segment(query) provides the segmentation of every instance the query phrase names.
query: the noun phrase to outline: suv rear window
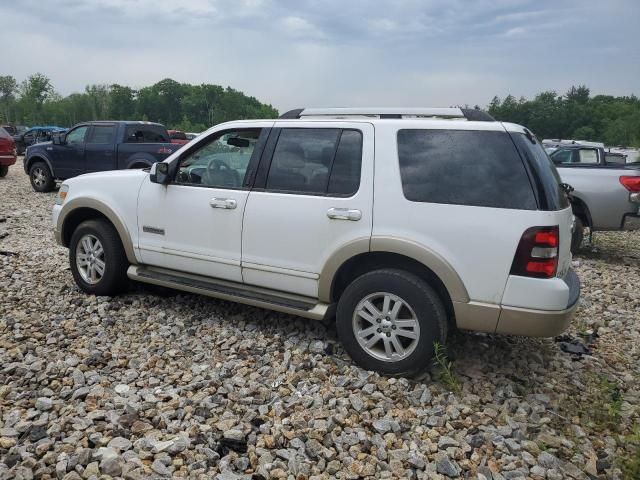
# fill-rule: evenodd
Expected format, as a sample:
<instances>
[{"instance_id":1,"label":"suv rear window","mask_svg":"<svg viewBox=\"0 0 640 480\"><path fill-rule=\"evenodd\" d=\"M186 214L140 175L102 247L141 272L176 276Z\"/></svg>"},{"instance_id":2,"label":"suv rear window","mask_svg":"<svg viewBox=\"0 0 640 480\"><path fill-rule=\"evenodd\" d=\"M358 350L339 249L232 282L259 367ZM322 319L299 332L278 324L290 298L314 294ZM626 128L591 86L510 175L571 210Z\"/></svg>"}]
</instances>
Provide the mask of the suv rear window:
<instances>
[{"instance_id":1,"label":"suv rear window","mask_svg":"<svg viewBox=\"0 0 640 480\"><path fill-rule=\"evenodd\" d=\"M569 206L569 201L564 190L560 185L562 181L555 166L542 146L533 136L529 137L522 133L511 133L510 135L522 157L526 160L531 169L532 181L536 187L536 191L538 195L538 202L541 210L552 211L561 210Z\"/></svg>"},{"instance_id":2,"label":"suv rear window","mask_svg":"<svg viewBox=\"0 0 640 480\"><path fill-rule=\"evenodd\" d=\"M126 132L126 143L170 143L169 137L166 131L163 127L156 125L127 125Z\"/></svg>"},{"instance_id":3,"label":"suv rear window","mask_svg":"<svg viewBox=\"0 0 640 480\"><path fill-rule=\"evenodd\" d=\"M403 190L405 196L409 201L529 210L537 209L535 197L525 167L507 132L483 131L451 130L403 129L398 132L398 154Z\"/></svg>"}]
</instances>

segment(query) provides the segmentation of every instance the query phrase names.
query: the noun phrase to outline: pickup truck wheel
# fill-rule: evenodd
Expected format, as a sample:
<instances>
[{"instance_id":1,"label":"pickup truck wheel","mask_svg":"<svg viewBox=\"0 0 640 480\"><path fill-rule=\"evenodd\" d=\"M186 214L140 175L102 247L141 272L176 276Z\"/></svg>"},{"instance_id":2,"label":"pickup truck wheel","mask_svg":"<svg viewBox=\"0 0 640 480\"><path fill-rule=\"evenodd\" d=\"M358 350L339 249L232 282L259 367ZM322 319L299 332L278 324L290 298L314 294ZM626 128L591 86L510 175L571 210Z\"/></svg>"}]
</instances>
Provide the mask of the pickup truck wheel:
<instances>
[{"instance_id":1,"label":"pickup truck wheel","mask_svg":"<svg viewBox=\"0 0 640 480\"><path fill-rule=\"evenodd\" d=\"M446 339L447 319L445 309L439 296L428 284L418 277L406 271L390 269L384 269L370 272L359 277L347 286L338 303L337 312L337 327L338 335L344 347L355 362L363 368L389 375L409 375L428 366L434 356L434 341L442 342Z\"/></svg>"},{"instance_id":2,"label":"pickup truck wheel","mask_svg":"<svg viewBox=\"0 0 640 480\"><path fill-rule=\"evenodd\" d=\"M5 177L8 173L8 171L9 167L5 165L1 166L0 167L0 178L1 178Z\"/></svg>"},{"instance_id":3,"label":"pickup truck wheel","mask_svg":"<svg viewBox=\"0 0 640 480\"><path fill-rule=\"evenodd\" d=\"M575 224L574 229L572 233L571 246L571 252L574 254L579 250L582 244L584 236L584 225L581 219L576 216L575 219Z\"/></svg>"},{"instance_id":4,"label":"pickup truck wheel","mask_svg":"<svg viewBox=\"0 0 640 480\"><path fill-rule=\"evenodd\" d=\"M70 266L76 284L86 293L98 295L113 295L123 290L127 284L127 278L126 271L128 267L128 263L125 252L117 232L113 226L104 220L89 220L80 224L73 233L69 247Z\"/></svg>"},{"instance_id":5,"label":"pickup truck wheel","mask_svg":"<svg viewBox=\"0 0 640 480\"><path fill-rule=\"evenodd\" d=\"M42 162L35 162L30 168L29 173L31 184L34 190L41 193L49 192L54 189L55 184L53 176L47 165Z\"/></svg>"}]
</instances>

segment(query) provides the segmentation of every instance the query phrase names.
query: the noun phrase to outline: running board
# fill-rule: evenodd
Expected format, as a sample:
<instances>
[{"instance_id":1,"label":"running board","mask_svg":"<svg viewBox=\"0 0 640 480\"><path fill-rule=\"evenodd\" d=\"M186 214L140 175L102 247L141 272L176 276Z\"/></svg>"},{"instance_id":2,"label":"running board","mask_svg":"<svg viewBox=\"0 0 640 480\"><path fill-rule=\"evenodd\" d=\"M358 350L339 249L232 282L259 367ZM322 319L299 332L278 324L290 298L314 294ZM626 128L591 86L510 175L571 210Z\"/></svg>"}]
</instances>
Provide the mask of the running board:
<instances>
[{"instance_id":1,"label":"running board","mask_svg":"<svg viewBox=\"0 0 640 480\"><path fill-rule=\"evenodd\" d=\"M325 318L329 305L318 302L311 298L233 282L159 268L146 266L133 265L128 268L127 274L129 278L133 280L188 292L273 310L316 320L321 320Z\"/></svg>"}]
</instances>

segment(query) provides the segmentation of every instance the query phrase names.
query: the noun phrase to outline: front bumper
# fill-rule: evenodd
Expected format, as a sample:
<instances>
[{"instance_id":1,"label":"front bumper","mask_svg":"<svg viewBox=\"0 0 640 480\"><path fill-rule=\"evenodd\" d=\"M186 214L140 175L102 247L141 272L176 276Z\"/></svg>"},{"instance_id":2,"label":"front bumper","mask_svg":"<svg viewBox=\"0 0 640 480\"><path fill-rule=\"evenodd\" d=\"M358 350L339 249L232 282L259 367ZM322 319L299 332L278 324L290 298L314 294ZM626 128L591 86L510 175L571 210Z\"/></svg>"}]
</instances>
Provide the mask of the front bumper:
<instances>
[{"instance_id":1,"label":"front bumper","mask_svg":"<svg viewBox=\"0 0 640 480\"><path fill-rule=\"evenodd\" d=\"M566 309L560 310L544 310L502 306L495 333L517 335L533 337L552 337L561 334L568 326L578 305L580 294L580 284L578 276L573 270L569 270L564 279L569 288L569 298Z\"/></svg>"},{"instance_id":2,"label":"front bumper","mask_svg":"<svg viewBox=\"0 0 640 480\"><path fill-rule=\"evenodd\" d=\"M58 223L59 216L62 209L62 205L55 204L52 210L52 223L54 227L54 234L56 242L61 246L65 246L62 238L61 229Z\"/></svg>"}]
</instances>

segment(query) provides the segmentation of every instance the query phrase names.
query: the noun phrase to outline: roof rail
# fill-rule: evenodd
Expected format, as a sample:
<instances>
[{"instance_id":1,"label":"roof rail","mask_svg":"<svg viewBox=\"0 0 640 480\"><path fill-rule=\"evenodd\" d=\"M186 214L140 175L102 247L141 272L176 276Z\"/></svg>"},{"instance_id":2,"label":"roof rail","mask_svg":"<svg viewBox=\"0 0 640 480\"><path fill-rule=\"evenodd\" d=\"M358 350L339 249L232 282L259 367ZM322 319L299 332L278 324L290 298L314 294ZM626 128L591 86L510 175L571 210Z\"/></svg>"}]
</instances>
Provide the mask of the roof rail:
<instances>
[{"instance_id":1,"label":"roof rail","mask_svg":"<svg viewBox=\"0 0 640 480\"><path fill-rule=\"evenodd\" d=\"M370 117L385 119L418 118L432 117L450 119L466 119L472 121L495 121L495 119L485 112L480 110L461 108L445 108L385 107L379 108L365 107L355 108L305 108L290 110L279 117L283 119L318 118L337 118Z\"/></svg>"}]
</instances>

